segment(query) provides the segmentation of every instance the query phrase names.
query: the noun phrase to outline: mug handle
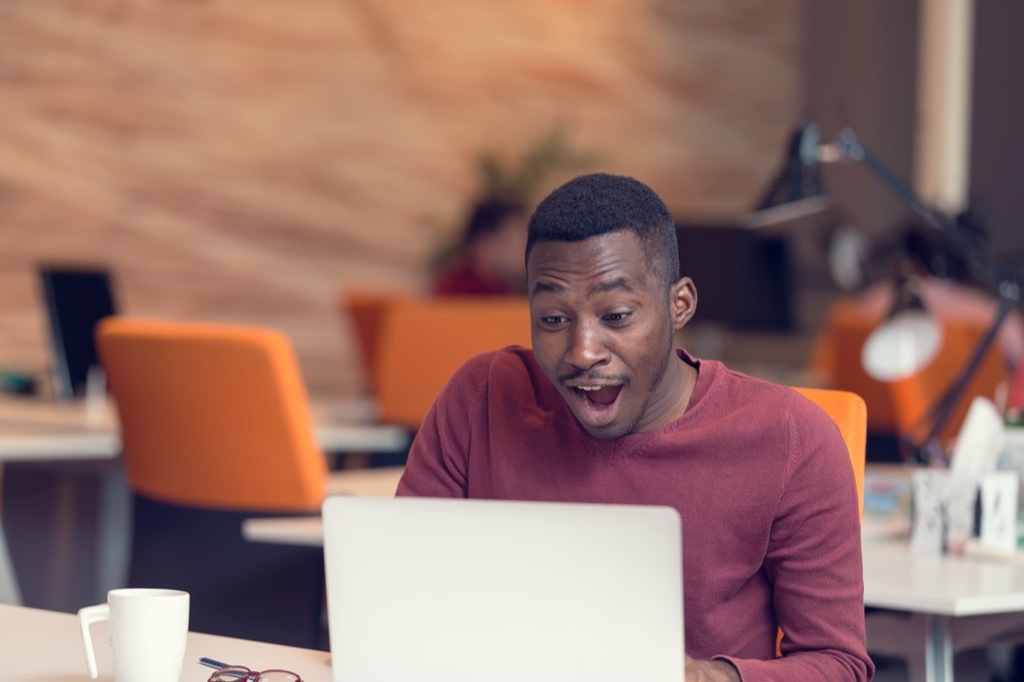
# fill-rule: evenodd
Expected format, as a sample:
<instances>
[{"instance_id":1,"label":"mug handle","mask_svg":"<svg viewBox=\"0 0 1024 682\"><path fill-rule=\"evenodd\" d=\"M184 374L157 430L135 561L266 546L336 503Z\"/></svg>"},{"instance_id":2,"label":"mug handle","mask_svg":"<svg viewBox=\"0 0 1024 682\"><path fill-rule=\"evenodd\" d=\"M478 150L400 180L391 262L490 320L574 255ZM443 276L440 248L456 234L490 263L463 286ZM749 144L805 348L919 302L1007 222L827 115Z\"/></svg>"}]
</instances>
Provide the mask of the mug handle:
<instances>
[{"instance_id":1,"label":"mug handle","mask_svg":"<svg viewBox=\"0 0 1024 682\"><path fill-rule=\"evenodd\" d=\"M95 680L98 676L98 672L90 629L90 624L103 620L109 620L110 612L108 604L93 605L79 609L78 614L90 677Z\"/></svg>"}]
</instances>

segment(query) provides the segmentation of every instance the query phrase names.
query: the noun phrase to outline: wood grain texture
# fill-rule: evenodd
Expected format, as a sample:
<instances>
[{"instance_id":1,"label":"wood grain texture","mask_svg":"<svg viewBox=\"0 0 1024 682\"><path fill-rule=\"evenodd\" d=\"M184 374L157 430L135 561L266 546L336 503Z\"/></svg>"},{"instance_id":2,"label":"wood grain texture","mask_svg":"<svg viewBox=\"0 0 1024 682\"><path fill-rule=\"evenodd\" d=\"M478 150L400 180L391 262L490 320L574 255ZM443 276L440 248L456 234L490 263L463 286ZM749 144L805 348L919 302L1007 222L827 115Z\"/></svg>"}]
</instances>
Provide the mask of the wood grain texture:
<instances>
[{"instance_id":1,"label":"wood grain texture","mask_svg":"<svg viewBox=\"0 0 1024 682\"><path fill-rule=\"evenodd\" d=\"M427 285L431 255L449 238L476 186L474 163L485 150L513 161L555 125L564 125L575 148L596 154L595 169L635 175L652 185L678 213L736 216L751 206L772 174L799 107L797 2L629 0L410 3L393 0L188 0L4 0L0 10L0 365L39 370L45 366L44 330L33 268L40 259L107 263L115 273L120 307L130 314L253 322L280 327L293 339L311 388L352 392L359 383L350 330L333 305L342 286L379 285L416 291ZM542 192L567 178L552 175Z\"/></svg>"}]
</instances>

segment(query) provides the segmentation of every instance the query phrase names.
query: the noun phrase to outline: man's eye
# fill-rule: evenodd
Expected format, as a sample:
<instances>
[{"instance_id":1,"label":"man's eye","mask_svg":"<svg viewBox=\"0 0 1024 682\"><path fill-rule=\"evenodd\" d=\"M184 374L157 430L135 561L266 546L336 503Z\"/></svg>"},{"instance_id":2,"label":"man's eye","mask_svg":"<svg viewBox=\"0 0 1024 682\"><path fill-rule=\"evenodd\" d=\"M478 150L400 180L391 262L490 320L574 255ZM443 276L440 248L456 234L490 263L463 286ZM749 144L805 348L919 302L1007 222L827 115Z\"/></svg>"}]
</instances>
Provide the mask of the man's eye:
<instances>
[{"instance_id":1,"label":"man's eye","mask_svg":"<svg viewBox=\"0 0 1024 682\"><path fill-rule=\"evenodd\" d=\"M624 322L630 318L632 314L631 312L615 312L617 313L612 313L605 316L605 320L612 323L620 323Z\"/></svg>"},{"instance_id":2,"label":"man's eye","mask_svg":"<svg viewBox=\"0 0 1024 682\"><path fill-rule=\"evenodd\" d=\"M566 318L563 316L544 316L540 318L541 323L547 326L557 326L564 323Z\"/></svg>"}]
</instances>

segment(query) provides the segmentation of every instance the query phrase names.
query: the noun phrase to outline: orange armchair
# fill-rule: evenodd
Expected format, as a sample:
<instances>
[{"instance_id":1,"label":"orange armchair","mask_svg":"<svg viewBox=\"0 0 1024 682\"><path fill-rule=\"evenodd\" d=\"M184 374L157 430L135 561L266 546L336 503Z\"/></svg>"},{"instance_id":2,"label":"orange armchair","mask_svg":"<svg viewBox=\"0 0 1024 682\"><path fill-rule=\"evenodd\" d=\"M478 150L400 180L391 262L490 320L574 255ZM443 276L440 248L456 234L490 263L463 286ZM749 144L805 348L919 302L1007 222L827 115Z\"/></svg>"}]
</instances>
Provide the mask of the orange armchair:
<instances>
[{"instance_id":1,"label":"orange armchair","mask_svg":"<svg viewBox=\"0 0 1024 682\"><path fill-rule=\"evenodd\" d=\"M133 498L133 522L129 585L181 588L192 593L190 624L194 630L305 647L322 645L320 618L323 587L323 561L320 549L256 544L244 541L240 525L246 517L301 512L317 514L327 487L327 466L316 440L303 382L288 340L276 331L252 327L194 322L171 322L113 317L105 319L97 329L98 350L121 420L124 465Z\"/></svg>"},{"instance_id":2,"label":"orange armchair","mask_svg":"<svg viewBox=\"0 0 1024 682\"><path fill-rule=\"evenodd\" d=\"M848 450L856 482L861 515L863 515L864 484L866 461L866 440L867 410L865 401L857 394L847 391L813 388L796 388L797 391L817 404L832 418L839 428Z\"/></svg>"},{"instance_id":3,"label":"orange armchair","mask_svg":"<svg viewBox=\"0 0 1024 682\"><path fill-rule=\"evenodd\" d=\"M399 424L412 429L418 428L440 390L462 364L477 354L511 345L531 346L529 301L518 297L441 297L401 300L390 305L382 318L377 354L376 390L379 420Z\"/></svg>"},{"instance_id":4,"label":"orange armchair","mask_svg":"<svg viewBox=\"0 0 1024 682\"><path fill-rule=\"evenodd\" d=\"M316 443L306 390L289 341L279 332L264 328L192 322L165 322L112 316L101 323L97 333L100 356L116 402L123 434L123 458L131 488L135 492L160 501L210 509L232 509L259 512L317 512L325 493L327 472L324 456Z\"/></svg>"}]
</instances>

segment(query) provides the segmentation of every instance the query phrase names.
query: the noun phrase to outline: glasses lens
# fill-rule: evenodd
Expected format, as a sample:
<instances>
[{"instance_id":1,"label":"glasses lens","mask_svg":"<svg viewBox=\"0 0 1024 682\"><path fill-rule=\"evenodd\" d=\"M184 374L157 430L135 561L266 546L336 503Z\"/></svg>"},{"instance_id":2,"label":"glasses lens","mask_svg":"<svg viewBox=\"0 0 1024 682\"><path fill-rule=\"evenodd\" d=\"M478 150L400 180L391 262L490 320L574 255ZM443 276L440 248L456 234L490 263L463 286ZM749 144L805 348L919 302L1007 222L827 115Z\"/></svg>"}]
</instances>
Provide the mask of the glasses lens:
<instances>
[{"instance_id":1,"label":"glasses lens","mask_svg":"<svg viewBox=\"0 0 1024 682\"><path fill-rule=\"evenodd\" d=\"M230 666L217 671L209 678L209 682L238 682L247 679L250 673L249 668L238 666Z\"/></svg>"},{"instance_id":2,"label":"glasses lens","mask_svg":"<svg viewBox=\"0 0 1024 682\"><path fill-rule=\"evenodd\" d=\"M301 682L300 677L296 674L288 671L278 670L268 670L261 673L259 678L259 682Z\"/></svg>"}]
</instances>

